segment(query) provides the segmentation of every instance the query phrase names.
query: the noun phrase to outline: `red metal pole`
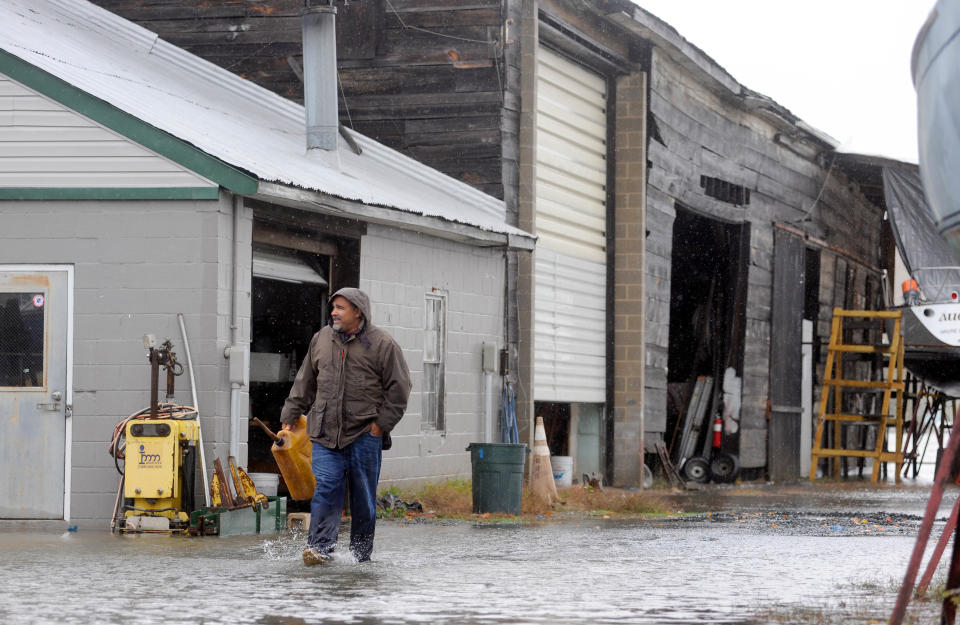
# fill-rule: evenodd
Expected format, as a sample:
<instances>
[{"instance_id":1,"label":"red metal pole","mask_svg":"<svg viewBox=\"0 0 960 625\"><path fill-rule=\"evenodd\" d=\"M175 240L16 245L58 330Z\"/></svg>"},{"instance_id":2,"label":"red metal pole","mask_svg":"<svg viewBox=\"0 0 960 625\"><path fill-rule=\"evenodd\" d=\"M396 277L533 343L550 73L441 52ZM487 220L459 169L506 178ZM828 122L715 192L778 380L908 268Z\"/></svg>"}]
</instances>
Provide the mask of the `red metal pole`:
<instances>
[{"instance_id":1,"label":"red metal pole","mask_svg":"<svg viewBox=\"0 0 960 625\"><path fill-rule=\"evenodd\" d=\"M950 536L957 524L958 512L960 512L960 498L958 498L953 508L951 515L943 529L942 534L928 563L927 568L916 589L915 596L922 596L926 591L940 561Z\"/></svg>"},{"instance_id":2,"label":"red metal pole","mask_svg":"<svg viewBox=\"0 0 960 625\"><path fill-rule=\"evenodd\" d=\"M911 596L918 571L943 494L945 485L950 476L955 456L960 445L960 427L952 429L948 444L942 456L917 538L898 597L889 621L889 625L901 625ZM953 423L958 423L956 414Z\"/></svg>"},{"instance_id":3,"label":"red metal pole","mask_svg":"<svg viewBox=\"0 0 960 625\"><path fill-rule=\"evenodd\" d=\"M941 617L940 621L941 625L954 625L957 610L956 597L956 592L960 585L960 539L960 535L955 535L953 545L951 562L942 604Z\"/></svg>"}]
</instances>

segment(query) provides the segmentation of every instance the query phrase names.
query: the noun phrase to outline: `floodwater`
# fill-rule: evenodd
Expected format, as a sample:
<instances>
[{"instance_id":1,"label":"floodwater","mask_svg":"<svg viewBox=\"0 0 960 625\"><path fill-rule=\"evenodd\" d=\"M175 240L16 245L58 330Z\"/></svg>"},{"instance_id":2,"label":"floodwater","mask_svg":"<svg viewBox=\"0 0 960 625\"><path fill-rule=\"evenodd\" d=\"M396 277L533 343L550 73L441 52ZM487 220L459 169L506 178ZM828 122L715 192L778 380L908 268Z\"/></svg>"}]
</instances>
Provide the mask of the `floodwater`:
<instances>
[{"instance_id":1,"label":"floodwater","mask_svg":"<svg viewBox=\"0 0 960 625\"><path fill-rule=\"evenodd\" d=\"M894 595L913 546L925 494L856 491L790 508L746 489L684 495L691 501L714 499L715 511L681 519L631 522L607 520L548 522L531 526L459 523L380 521L373 561L361 565L342 554L329 566L305 567L300 560L303 535L186 538L151 536L115 537L95 529L61 533L0 532L0 623L114 624L315 624L460 623L464 624L723 623L760 623L755 616L768 606L800 606L844 600L869 601L878 584ZM753 506L723 501L726 496L751 499ZM910 502L908 512L894 510L901 499Z\"/></svg>"}]
</instances>

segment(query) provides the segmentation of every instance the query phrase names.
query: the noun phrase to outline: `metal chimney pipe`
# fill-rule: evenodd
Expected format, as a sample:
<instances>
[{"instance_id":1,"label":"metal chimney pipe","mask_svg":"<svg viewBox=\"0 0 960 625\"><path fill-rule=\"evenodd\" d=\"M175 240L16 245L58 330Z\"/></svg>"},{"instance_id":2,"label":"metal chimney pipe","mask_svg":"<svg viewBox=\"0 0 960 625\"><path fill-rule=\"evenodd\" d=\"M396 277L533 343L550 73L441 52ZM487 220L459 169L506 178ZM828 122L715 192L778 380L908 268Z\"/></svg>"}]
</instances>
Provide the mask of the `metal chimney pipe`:
<instances>
[{"instance_id":1,"label":"metal chimney pipe","mask_svg":"<svg viewBox=\"0 0 960 625\"><path fill-rule=\"evenodd\" d=\"M335 6L309 6L304 8L302 15L302 30L304 101L306 112L306 138L308 151L316 149L334 152L337 148L339 119L338 114L336 44L335 17L337 12Z\"/></svg>"}]
</instances>

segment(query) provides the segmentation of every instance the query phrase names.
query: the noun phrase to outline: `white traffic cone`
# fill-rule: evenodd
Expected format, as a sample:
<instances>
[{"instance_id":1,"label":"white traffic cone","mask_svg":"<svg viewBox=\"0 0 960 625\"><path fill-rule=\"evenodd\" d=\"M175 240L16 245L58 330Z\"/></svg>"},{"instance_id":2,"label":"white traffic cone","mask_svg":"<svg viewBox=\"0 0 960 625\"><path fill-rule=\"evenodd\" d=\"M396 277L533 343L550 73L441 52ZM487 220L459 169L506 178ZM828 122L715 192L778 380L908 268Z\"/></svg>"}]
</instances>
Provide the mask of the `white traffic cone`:
<instances>
[{"instance_id":1,"label":"white traffic cone","mask_svg":"<svg viewBox=\"0 0 960 625\"><path fill-rule=\"evenodd\" d=\"M537 417L535 424L535 434L533 454L533 462L530 481L533 494L551 504L559 498L552 470L550 453L546 438L542 417Z\"/></svg>"}]
</instances>

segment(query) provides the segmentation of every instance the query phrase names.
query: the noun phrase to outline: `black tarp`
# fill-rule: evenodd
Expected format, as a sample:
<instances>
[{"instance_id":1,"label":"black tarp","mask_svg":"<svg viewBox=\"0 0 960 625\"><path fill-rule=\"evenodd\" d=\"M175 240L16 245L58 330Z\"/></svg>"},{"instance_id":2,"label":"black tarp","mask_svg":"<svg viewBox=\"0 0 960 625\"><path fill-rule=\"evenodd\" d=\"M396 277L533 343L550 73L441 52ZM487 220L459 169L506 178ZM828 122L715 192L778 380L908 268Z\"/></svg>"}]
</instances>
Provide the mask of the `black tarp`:
<instances>
[{"instance_id":1,"label":"black tarp","mask_svg":"<svg viewBox=\"0 0 960 625\"><path fill-rule=\"evenodd\" d=\"M960 287L960 270L945 240L939 233L927 203L920 176L919 169L916 165L903 164L895 166L884 166L882 170L884 196L895 241L908 273L917 281L927 301L950 301L950 292Z\"/></svg>"}]
</instances>

